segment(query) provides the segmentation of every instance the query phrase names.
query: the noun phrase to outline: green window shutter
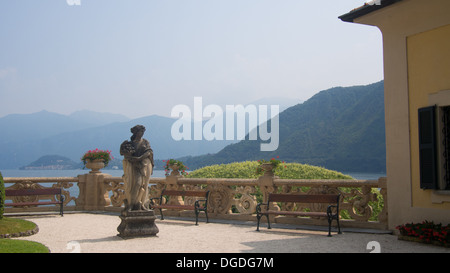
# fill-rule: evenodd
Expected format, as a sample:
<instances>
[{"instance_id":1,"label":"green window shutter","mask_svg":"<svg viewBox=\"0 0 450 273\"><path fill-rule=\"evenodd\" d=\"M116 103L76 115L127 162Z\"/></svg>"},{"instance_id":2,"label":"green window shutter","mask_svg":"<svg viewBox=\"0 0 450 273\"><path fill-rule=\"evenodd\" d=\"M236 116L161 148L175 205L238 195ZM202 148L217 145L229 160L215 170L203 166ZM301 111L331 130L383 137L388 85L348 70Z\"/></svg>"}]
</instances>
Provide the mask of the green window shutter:
<instances>
[{"instance_id":1,"label":"green window shutter","mask_svg":"<svg viewBox=\"0 0 450 273\"><path fill-rule=\"evenodd\" d=\"M436 106L432 106L428 107L418 109L419 125L419 146L420 168L420 188L425 189L436 189L438 184L438 174L437 162L436 117Z\"/></svg>"}]
</instances>

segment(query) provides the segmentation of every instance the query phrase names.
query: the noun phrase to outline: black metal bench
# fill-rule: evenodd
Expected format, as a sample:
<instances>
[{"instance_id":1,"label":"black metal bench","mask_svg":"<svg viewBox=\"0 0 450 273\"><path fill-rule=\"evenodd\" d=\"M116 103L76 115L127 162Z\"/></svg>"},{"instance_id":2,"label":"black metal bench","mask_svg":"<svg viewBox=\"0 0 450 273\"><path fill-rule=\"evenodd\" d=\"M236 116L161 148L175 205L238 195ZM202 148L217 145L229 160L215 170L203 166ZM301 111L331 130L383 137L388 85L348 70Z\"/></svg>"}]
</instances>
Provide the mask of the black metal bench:
<instances>
[{"instance_id":1,"label":"black metal bench","mask_svg":"<svg viewBox=\"0 0 450 273\"><path fill-rule=\"evenodd\" d=\"M198 216L201 211L205 212L206 216L206 222L209 223L208 215L207 210L207 205L208 201L209 191L197 191L175 190L166 190L166 189L162 191L160 198L150 198L150 205L152 209L159 209L161 216L161 220L164 220L162 209L185 210L194 210L196 217L196 221L195 225L198 225ZM188 196L191 197L199 197L204 199L194 201L194 205L169 204L169 196L180 196L184 197ZM154 202L155 199L159 200L159 204ZM162 200L166 200L165 202ZM166 196L166 198L163 197Z\"/></svg>"},{"instance_id":2,"label":"black metal bench","mask_svg":"<svg viewBox=\"0 0 450 273\"><path fill-rule=\"evenodd\" d=\"M278 194L270 193L268 197L268 203L259 203L256 208L257 216L257 231L259 231L260 220L262 216L266 216L268 223L268 229L271 229L269 215L286 215L299 216L322 217L327 217L329 226L329 231L328 236L331 236L331 226L332 220L337 220L338 233L341 234L339 222L339 204L340 194ZM326 212L317 212L295 211L286 211L270 210L270 203L274 202L304 203L325 203L332 204L327 206ZM335 208L335 212L333 212L333 208ZM264 209L261 207L264 206Z\"/></svg>"},{"instance_id":3,"label":"black metal bench","mask_svg":"<svg viewBox=\"0 0 450 273\"><path fill-rule=\"evenodd\" d=\"M61 188L46 188L42 189L5 189L5 196L9 197L26 196L47 196L50 201L41 201L38 197L36 201L28 201L20 202L4 203L5 206L14 207L27 207L43 205L50 205L54 204L56 205L60 204L60 215L63 216L63 208L64 196ZM54 198L52 197L59 194L59 198Z\"/></svg>"}]
</instances>

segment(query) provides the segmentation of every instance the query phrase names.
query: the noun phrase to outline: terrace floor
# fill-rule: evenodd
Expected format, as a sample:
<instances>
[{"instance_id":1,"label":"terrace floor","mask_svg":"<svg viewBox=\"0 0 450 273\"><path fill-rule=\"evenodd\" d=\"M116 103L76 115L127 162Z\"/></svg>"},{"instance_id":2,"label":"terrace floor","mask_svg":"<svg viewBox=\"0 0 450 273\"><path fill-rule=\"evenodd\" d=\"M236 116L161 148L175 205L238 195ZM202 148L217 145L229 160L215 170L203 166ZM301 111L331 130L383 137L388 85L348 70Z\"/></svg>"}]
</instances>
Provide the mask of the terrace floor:
<instances>
[{"instance_id":1,"label":"terrace floor","mask_svg":"<svg viewBox=\"0 0 450 273\"><path fill-rule=\"evenodd\" d=\"M40 242L48 247L52 253L66 253L77 250L83 253L368 253L372 251L369 242L378 242L380 253L450 253L450 248L398 240L396 235L365 230L359 230L343 229L343 234L332 233L333 237L327 237L327 228L314 230L309 227L303 227L273 224L272 229L268 231L266 222L262 219L261 232L256 232L256 222L242 222L211 219L209 224L205 223L203 218L199 219L199 226L194 226L195 219L168 218L162 221L158 218L155 222L159 229L157 236L142 238L123 239L117 235L117 228L121 222L118 214L110 213L78 213L65 213L64 217L57 215L44 215L20 216L20 218L32 221L38 225L40 232L31 236L17 238L25 240Z\"/></svg>"}]
</instances>

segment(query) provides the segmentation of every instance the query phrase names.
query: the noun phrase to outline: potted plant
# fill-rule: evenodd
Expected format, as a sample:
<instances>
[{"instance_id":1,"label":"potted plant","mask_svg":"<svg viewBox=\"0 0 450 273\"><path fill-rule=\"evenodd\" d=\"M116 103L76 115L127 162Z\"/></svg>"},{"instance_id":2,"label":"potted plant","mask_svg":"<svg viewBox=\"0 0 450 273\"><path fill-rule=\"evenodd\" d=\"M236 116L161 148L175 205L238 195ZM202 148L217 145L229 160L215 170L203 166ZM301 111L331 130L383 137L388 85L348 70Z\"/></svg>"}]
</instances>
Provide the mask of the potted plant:
<instances>
[{"instance_id":1,"label":"potted plant","mask_svg":"<svg viewBox=\"0 0 450 273\"><path fill-rule=\"evenodd\" d=\"M83 155L81 159L85 167L91 169L90 173L96 173L101 171L98 171L102 168L106 167L111 159L113 159L113 155L112 157L110 150L99 150L98 148L94 150L90 150Z\"/></svg>"},{"instance_id":2,"label":"potted plant","mask_svg":"<svg viewBox=\"0 0 450 273\"><path fill-rule=\"evenodd\" d=\"M168 159L170 160L163 160L163 162L166 162L165 167L164 165L165 170L165 174L166 176L173 175L173 176L180 175L180 171L181 173L181 175L185 175L189 174L185 171L189 168L183 164L183 162L178 160L172 159ZM170 169L172 169L172 171L170 174Z\"/></svg>"},{"instance_id":3,"label":"potted plant","mask_svg":"<svg viewBox=\"0 0 450 273\"><path fill-rule=\"evenodd\" d=\"M264 160L265 159L257 160L257 161L259 164L257 168L256 169L256 174L258 175L273 176L275 171L280 167L280 165L285 163L285 162L278 159L279 157L278 155L276 158L272 158L268 161Z\"/></svg>"}]
</instances>

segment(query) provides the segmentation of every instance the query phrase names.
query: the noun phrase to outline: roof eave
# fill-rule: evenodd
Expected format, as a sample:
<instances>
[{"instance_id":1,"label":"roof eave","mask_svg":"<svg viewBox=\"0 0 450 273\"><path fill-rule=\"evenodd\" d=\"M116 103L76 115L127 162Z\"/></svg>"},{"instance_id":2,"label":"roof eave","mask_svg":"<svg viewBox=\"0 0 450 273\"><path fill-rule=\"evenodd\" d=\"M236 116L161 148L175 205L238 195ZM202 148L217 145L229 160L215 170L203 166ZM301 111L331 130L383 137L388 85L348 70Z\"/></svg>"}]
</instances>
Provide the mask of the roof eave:
<instances>
[{"instance_id":1,"label":"roof eave","mask_svg":"<svg viewBox=\"0 0 450 273\"><path fill-rule=\"evenodd\" d=\"M401 0L381 0L379 4L369 4L365 3L363 6L354 9L348 13L345 14L337 17L343 21L348 22L354 22L355 19L363 16L368 14L386 7L398 2L403 1Z\"/></svg>"}]
</instances>

